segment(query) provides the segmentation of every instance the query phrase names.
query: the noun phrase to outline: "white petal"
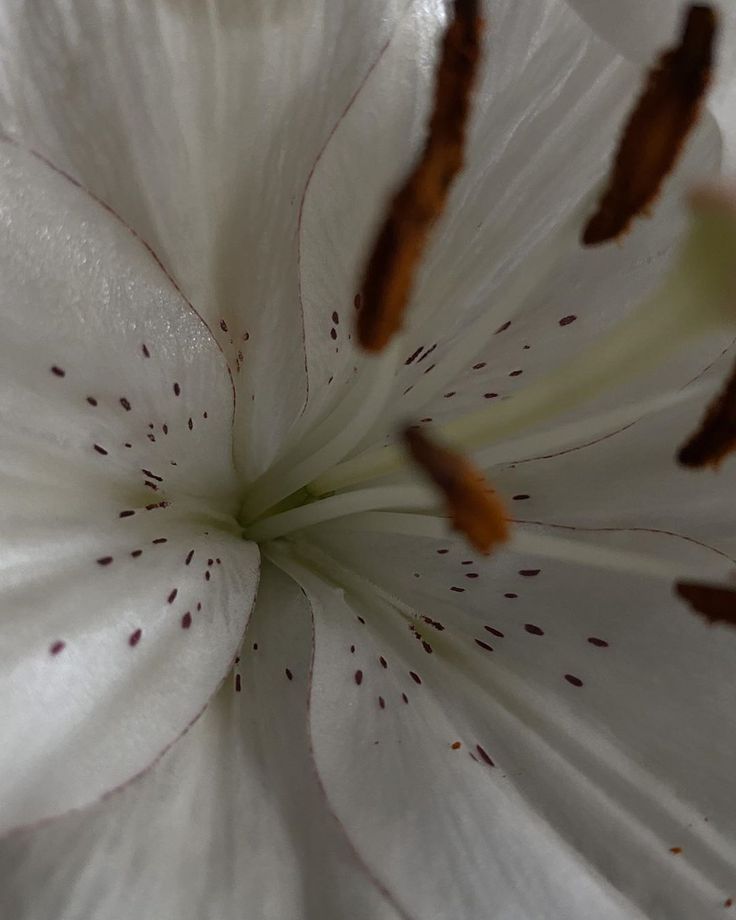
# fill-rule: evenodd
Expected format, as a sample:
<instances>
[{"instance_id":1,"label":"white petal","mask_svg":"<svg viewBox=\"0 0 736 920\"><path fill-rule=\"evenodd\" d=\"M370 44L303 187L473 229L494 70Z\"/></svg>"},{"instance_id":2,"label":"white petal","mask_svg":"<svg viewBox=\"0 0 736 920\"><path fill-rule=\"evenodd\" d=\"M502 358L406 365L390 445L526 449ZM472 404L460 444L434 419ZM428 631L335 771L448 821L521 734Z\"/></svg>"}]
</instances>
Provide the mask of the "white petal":
<instances>
[{"instance_id":1,"label":"white petal","mask_svg":"<svg viewBox=\"0 0 736 920\"><path fill-rule=\"evenodd\" d=\"M0 592L2 661L0 694L5 702L0 741L2 828L33 821L88 803L148 766L195 718L223 678L241 637L257 585L258 550L242 540L231 516L236 479L231 457L232 386L219 350L203 323L172 286L146 248L122 224L78 187L30 154L8 143L0 148L0 260L3 275L0 420Z\"/></svg>"},{"instance_id":2,"label":"white petal","mask_svg":"<svg viewBox=\"0 0 736 920\"><path fill-rule=\"evenodd\" d=\"M506 497L524 495L524 500L510 502L510 511L515 518L585 527L646 527L677 531L725 550L736 548L733 523L736 518L736 462L728 457L718 471L684 469L676 461L677 451L698 426L709 399L687 401L598 438L587 446L553 453L549 457L503 466L490 472L494 482ZM707 380L724 379L733 360L732 350L707 375Z\"/></svg>"},{"instance_id":3,"label":"white petal","mask_svg":"<svg viewBox=\"0 0 736 920\"><path fill-rule=\"evenodd\" d=\"M681 194L694 177L712 176L718 169L721 137L712 120L705 117L652 220L643 220L623 247L605 247L596 253L573 246L549 275L543 276L533 254L544 239L557 235L586 192L608 166L625 117L638 91L641 73L605 45L563 2L520 7L516 3L494 7L482 86L478 93L467 168L453 193L449 211L439 227L417 289L410 321L422 335L420 351L409 350L396 385L396 398L389 411L396 420L411 416L442 418L523 386L529 378L556 364L626 314L660 276L682 227ZM516 277L538 277L538 288L511 315L500 312L489 331L479 334L475 327L502 308L504 285ZM444 378L443 363L465 337L469 350L460 372Z\"/></svg>"},{"instance_id":4,"label":"white petal","mask_svg":"<svg viewBox=\"0 0 736 920\"><path fill-rule=\"evenodd\" d=\"M266 920L340 920L348 915L362 920L394 920L397 916L359 865L327 807L311 762L306 729L307 684L311 655L312 631L308 607L300 589L281 573L266 567L242 656L233 675L197 723L148 774L93 808L28 833L18 834L0 846L0 905L3 915L19 920L77 920L81 917L115 920L154 918L158 920L242 920L243 916Z\"/></svg>"},{"instance_id":5,"label":"white petal","mask_svg":"<svg viewBox=\"0 0 736 920\"><path fill-rule=\"evenodd\" d=\"M481 561L453 540L443 543L342 532L321 542L358 575L324 567L347 594L300 574L313 605L316 627L311 720L315 757L328 797L363 858L412 915L485 916L490 903L500 915L528 918L589 917L592 902L597 916L665 918L719 917L733 890L732 864L736 858L736 812L733 807L731 767L736 745L730 714L736 701L731 675L736 639L730 631L708 629L673 598L669 585L619 573L590 573L575 566L503 554ZM606 544L663 553L687 566L712 567L712 551L671 535L626 535L597 538ZM407 629L411 613L418 638Z\"/></svg>"},{"instance_id":6,"label":"white petal","mask_svg":"<svg viewBox=\"0 0 736 920\"><path fill-rule=\"evenodd\" d=\"M240 381L243 465L247 473L258 472L268 461L305 400L303 324L298 292L298 244L300 213L309 176L329 136L384 45L406 0L327 2L189 2L152 5L144 0L122 5L106 0L85 0L79 4L6 2L1 11L0 118L5 129L41 150L114 208L154 247L189 298L208 319ZM327 324L334 304L323 313Z\"/></svg>"}]
</instances>

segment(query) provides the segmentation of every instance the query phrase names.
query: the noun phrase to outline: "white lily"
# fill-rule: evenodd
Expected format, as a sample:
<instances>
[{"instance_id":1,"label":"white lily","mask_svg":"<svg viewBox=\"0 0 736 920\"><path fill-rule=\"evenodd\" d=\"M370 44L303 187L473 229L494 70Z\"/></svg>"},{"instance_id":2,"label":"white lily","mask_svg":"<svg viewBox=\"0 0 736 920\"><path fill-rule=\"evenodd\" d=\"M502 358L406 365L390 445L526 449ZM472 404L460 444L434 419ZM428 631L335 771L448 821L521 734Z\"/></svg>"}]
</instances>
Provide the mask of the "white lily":
<instances>
[{"instance_id":1,"label":"white lily","mask_svg":"<svg viewBox=\"0 0 736 920\"><path fill-rule=\"evenodd\" d=\"M446 9L440 0L130 1L2 0L0 15L0 261L3 271L0 424L0 914L14 920L318 920L343 917L526 920L720 917L736 893L734 634L702 625L671 592L675 580L723 582L736 564L734 465L715 476L680 470L672 459L723 372L736 321L727 311L732 219L699 211L688 231L682 190L720 169L730 83L717 85L718 118L706 110L652 219L641 221L622 245L584 251L575 242L641 78L635 17L628 32L603 0L486 0L487 36L466 162L422 266L404 333L377 358L353 345L356 284L385 202L421 145ZM433 422L475 455L517 518L508 548L480 558L449 530L433 493L389 443L405 418Z\"/></svg>"}]
</instances>

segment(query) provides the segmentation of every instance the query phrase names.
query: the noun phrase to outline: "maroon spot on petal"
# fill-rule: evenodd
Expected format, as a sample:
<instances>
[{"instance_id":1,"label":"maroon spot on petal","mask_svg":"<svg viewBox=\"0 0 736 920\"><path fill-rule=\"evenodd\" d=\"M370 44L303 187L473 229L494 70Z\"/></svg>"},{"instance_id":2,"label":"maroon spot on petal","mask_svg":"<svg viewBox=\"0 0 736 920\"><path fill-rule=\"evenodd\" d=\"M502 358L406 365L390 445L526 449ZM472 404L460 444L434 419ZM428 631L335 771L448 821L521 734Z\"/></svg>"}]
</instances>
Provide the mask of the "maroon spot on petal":
<instances>
[{"instance_id":1,"label":"maroon spot on petal","mask_svg":"<svg viewBox=\"0 0 736 920\"><path fill-rule=\"evenodd\" d=\"M409 365L412 364L422 351L424 347L422 344L416 351L405 360L405 365Z\"/></svg>"},{"instance_id":2,"label":"maroon spot on petal","mask_svg":"<svg viewBox=\"0 0 736 920\"><path fill-rule=\"evenodd\" d=\"M181 388L179 383L178 382L174 382L173 386L173 390L174 394L178 397L179 396L181 392Z\"/></svg>"},{"instance_id":3,"label":"maroon spot on petal","mask_svg":"<svg viewBox=\"0 0 736 920\"><path fill-rule=\"evenodd\" d=\"M365 620L362 616L358 615L357 614L357 619L361 624L365 625Z\"/></svg>"},{"instance_id":4,"label":"maroon spot on petal","mask_svg":"<svg viewBox=\"0 0 736 920\"><path fill-rule=\"evenodd\" d=\"M466 590L464 588L456 586L450 586L450 590L457 593L462 593Z\"/></svg>"},{"instance_id":5,"label":"maroon spot on petal","mask_svg":"<svg viewBox=\"0 0 736 920\"><path fill-rule=\"evenodd\" d=\"M52 366L50 369L52 373L56 376L61 378L64 377L66 372L59 366Z\"/></svg>"},{"instance_id":6,"label":"maroon spot on petal","mask_svg":"<svg viewBox=\"0 0 736 920\"><path fill-rule=\"evenodd\" d=\"M729 908L734 904L733 899L729 897L724 902L724 908Z\"/></svg>"},{"instance_id":7,"label":"maroon spot on petal","mask_svg":"<svg viewBox=\"0 0 736 920\"><path fill-rule=\"evenodd\" d=\"M257 642L254 642L252 646L253 650L256 651L258 650L258 646L259 647Z\"/></svg>"},{"instance_id":8,"label":"maroon spot on petal","mask_svg":"<svg viewBox=\"0 0 736 920\"><path fill-rule=\"evenodd\" d=\"M355 653L355 645L351 645L350 648L350 653L353 654Z\"/></svg>"},{"instance_id":9,"label":"maroon spot on petal","mask_svg":"<svg viewBox=\"0 0 736 920\"><path fill-rule=\"evenodd\" d=\"M525 577L532 577L536 576L540 573L541 569L522 569L524 570L519 570L518 575Z\"/></svg>"},{"instance_id":10,"label":"maroon spot on petal","mask_svg":"<svg viewBox=\"0 0 736 920\"><path fill-rule=\"evenodd\" d=\"M465 577L469 579L477 579L479 576L479 574L475 572L468 572L470 573L465 573Z\"/></svg>"},{"instance_id":11,"label":"maroon spot on petal","mask_svg":"<svg viewBox=\"0 0 736 920\"><path fill-rule=\"evenodd\" d=\"M441 555L449 553L449 549L445 548L441 548L443 549L438 549L437 548L436 553Z\"/></svg>"},{"instance_id":12,"label":"maroon spot on petal","mask_svg":"<svg viewBox=\"0 0 736 920\"><path fill-rule=\"evenodd\" d=\"M518 594L512 592L504 593L504 597L510 599L514 599L518 598Z\"/></svg>"},{"instance_id":13,"label":"maroon spot on petal","mask_svg":"<svg viewBox=\"0 0 736 920\"><path fill-rule=\"evenodd\" d=\"M157 538L153 540L152 539L152 544L156 545L163 544L167 542L167 538Z\"/></svg>"},{"instance_id":14,"label":"maroon spot on petal","mask_svg":"<svg viewBox=\"0 0 736 920\"><path fill-rule=\"evenodd\" d=\"M497 629L488 625L484 625L484 629L493 635L499 638L504 638L504 633Z\"/></svg>"},{"instance_id":15,"label":"maroon spot on petal","mask_svg":"<svg viewBox=\"0 0 736 920\"><path fill-rule=\"evenodd\" d=\"M523 369L518 369L509 373L509 377L515 377L519 376L523 373Z\"/></svg>"},{"instance_id":16,"label":"maroon spot on petal","mask_svg":"<svg viewBox=\"0 0 736 920\"><path fill-rule=\"evenodd\" d=\"M476 750L478 754L487 765L492 767L496 765L490 756L484 749L480 744L476 744Z\"/></svg>"},{"instance_id":17,"label":"maroon spot on petal","mask_svg":"<svg viewBox=\"0 0 736 920\"><path fill-rule=\"evenodd\" d=\"M479 362L474 365L472 369L475 370L481 369L485 367L486 367L486 362Z\"/></svg>"},{"instance_id":18,"label":"maroon spot on petal","mask_svg":"<svg viewBox=\"0 0 736 920\"><path fill-rule=\"evenodd\" d=\"M529 494L521 494L513 495L512 500L517 501L522 501L527 500L531 497L530 496Z\"/></svg>"},{"instance_id":19,"label":"maroon spot on petal","mask_svg":"<svg viewBox=\"0 0 736 920\"><path fill-rule=\"evenodd\" d=\"M132 632L128 638L128 642L131 647L135 647L139 642L141 638L142 634L142 630L139 628Z\"/></svg>"},{"instance_id":20,"label":"maroon spot on petal","mask_svg":"<svg viewBox=\"0 0 736 920\"><path fill-rule=\"evenodd\" d=\"M570 674L565 674L564 676L565 680L575 687L579 687L583 686L583 681L579 678L574 675Z\"/></svg>"},{"instance_id":21,"label":"maroon spot on petal","mask_svg":"<svg viewBox=\"0 0 736 920\"><path fill-rule=\"evenodd\" d=\"M135 514L135 510L124 510L119 513L119 518L124 518L132 516Z\"/></svg>"},{"instance_id":22,"label":"maroon spot on petal","mask_svg":"<svg viewBox=\"0 0 736 920\"><path fill-rule=\"evenodd\" d=\"M158 476L148 469L142 468L141 471L143 473L147 476L159 482L163 482L163 477Z\"/></svg>"},{"instance_id":23,"label":"maroon spot on petal","mask_svg":"<svg viewBox=\"0 0 736 920\"><path fill-rule=\"evenodd\" d=\"M330 331L330 335L333 340L337 340L337 332L335 328L333 326Z\"/></svg>"},{"instance_id":24,"label":"maroon spot on petal","mask_svg":"<svg viewBox=\"0 0 736 920\"><path fill-rule=\"evenodd\" d=\"M105 566L110 565L113 561L113 556L106 556L96 559L98 565Z\"/></svg>"},{"instance_id":25,"label":"maroon spot on petal","mask_svg":"<svg viewBox=\"0 0 736 920\"><path fill-rule=\"evenodd\" d=\"M409 674L412 679L416 684L421 685L422 681L419 675L413 671L409 671Z\"/></svg>"},{"instance_id":26,"label":"maroon spot on petal","mask_svg":"<svg viewBox=\"0 0 736 920\"><path fill-rule=\"evenodd\" d=\"M192 617L191 612L186 612L181 619L181 625L182 629L190 629L192 621Z\"/></svg>"},{"instance_id":27,"label":"maroon spot on petal","mask_svg":"<svg viewBox=\"0 0 736 920\"><path fill-rule=\"evenodd\" d=\"M333 311L331 318L333 323L338 324L339 324L339 315L337 311Z\"/></svg>"},{"instance_id":28,"label":"maroon spot on petal","mask_svg":"<svg viewBox=\"0 0 736 920\"><path fill-rule=\"evenodd\" d=\"M285 674L288 680L293 680L293 675L292 671L288 668L285 668Z\"/></svg>"},{"instance_id":29,"label":"maroon spot on petal","mask_svg":"<svg viewBox=\"0 0 736 920\"><path fill-rule=\"evenodd\" d=\"M433 649L431 645L425 640L422 640L421 644L426 653L431 654L433 653Z\"/></svg>"},{"instance_id":30,"label":"maroon spot on petal","mask_svg":"<svg viewBox=\"0 0 736 920\"><path fill-rule=\"evenodd\" d=\"M463 744L459 741L454 741L450 746L452 750L457 750L461 748Z\"/></svg>"},{"instance_id":31,"label":"maroon spot on petal","mask_svg":"<svg viewBox=\"0 0 736 920\"><path fill-rule=\"evenodd\" d=\"M541 628L534 624L527 623L524 626L525 631L530 634L538 636L544 635L544 632Z\"/></svg>"},{"instance_id":32,"label":"maroon spot on petal","mask_svg":"<svg viewBox=\"0 0 736 920\"><path fill-rule=\"evenodd\" d=\"M59 654L66 646L65 642L61 640L56 640L50 645L49 649L49 653L54 656Z\"/></svg>"},{"instance_id":33,"label":"maroon spot on petal","mask_svg":"<svg viewBox=\"0 0 736 920\"><path fill-rule=\"evenodd\" d=\"M452 391L445 394L444 393L444 398L450 398L456 395L456 391Z\"/></svg>"},{"instance_id":34,"label":"maroon spot on petal","mask_svg":"<svg viewBox=\"0 0 736 920\"><path fill-rule=\"evenodd\" d=\"M108 451L104 448L98 444L94 444L94 450L100 454L104 456L108 455Z\"/></svg>"},{"instance_id":35,"label":"maroon spot on petal","mask_svg":"<svg viewBox=\"0 0 736 920\"><path fill-rule=\"evenodd\" d=\"M197 611L201 611L202 607L202 606L201 602L198 602L196 607Z\"/></svg>"},{"instance_id":36,"label":"maroon spot on petal","mask_svg":"<svg viewBox=\"0 0 736 920\"><path fill-rule=\"evenodd\" d=\"M185 565L190 565L194 555L194 549L190 550L185 559Z\"/></svg>"},{"instance_id":37,"label":"maroon spot on petal","mask_svg":"<svg viewBox=\"0 0 736 920\"><path fill-rule=\"evenodd\" d=\"M147 437L152 443L155 443L156 439L154 435L148 432Z\"/></svg>"},{"instance_id":38,"label":"maroon spot on petal","mask_svg":"<svg viewBox=\"0 0 736 920\"><path fill-rule=\"evenodd\" d=\"M577 315L571 315L573 314L562 317L559 321L559 325L563 327L569 325L577 319Z\"/></svg>"},{"instance_id":39,"label":"maroon spot on petal","mask_svg":"<svg viewBox=\"0 0 736 920\"><path fill-rule=\"evenodd\" d=\"M682 853L683 852L683 848L679 846L674 846L670 848L670 852L676 855L678 855Z\"/></svg>"},{"instance_id":40,"label":"maroon spot on petal","mask_svg":"<svg viewBox=\"0 0 736 920\"><path fill-rule=\"evenodd\" d=\"M497 398L498 394L494 392L489 392L484 394L484 398L487 399Z\"/></svg>"},{"instance_id":41,"label":"maroon spot on petal","mask_svg":"<svg viewBox=\"0 0 736 920\"><path fill-rule=\"evenodd\" d=\"M141 556L143 551L140 549L135 549L137 550L131 551L130 556L133 558L137 558Z\"/></svg>"},{"instance_id":42,"label":"maroon spot on petal","mask_svg":"<svg viewBox=\"0 0 736 920\"><path fill-rule=\"evenodd\" d=\"M378 700L379 706L381 709L385 709L385 701L383 697L379 695Z\"/></svg>"},{"instance_id":43,"label":"maroon spot on petal","mask_svg":"<svg viewBox=\"0 0 736 920\"><path fill-rule=\"evenodd\" d=\"M162 426L162 430L163 434L167 435L168 433L168 426L165 422Z\"/></svg>"},{"instance_id":44,"label":"maroon spot on petal","mask_svg":"<svg viewBox=\"0 0 736 920\"><path fill-rule=\"evenodd\" d=\"M605 640L601 639L597 637L588 637L587 641L591 644L597 647L601 648L605 648L609 646L609 643Z\"/></svg>"},{"instance_id":45,"label":"maroon spot on petal","mask_svg":"<svg viewBox=\"0 0 736 920\"><path fill-rule=\"evenodd\" d=\"M424 372L424 374L428 374L430 372L434 369L436 365L434 364L433 364L427 368Z\"/></svg>"},{"instance_id":46,"label":"maroon spot on petal","mask_svg":"<svg viewBox=\"0 0 736 920\"><path fill-rule=\"evenodd\" d=\"M493 647L489 644L482 640L475 638L474 641L478 646L487 651L492 652L494 651Z\"/></svg>"},{"instance_id":47,"label":"maroon spot on petal","mask_svg":"<svg viewBox=\"0 0 736 920\"><path fill-rule=\"evenodd\" d=\"M402 692L401 696L404 703L406 704L410 703L409 702L408 696L404 693Z\"/></svg>"},{"instance_id":48,"label":"maroon spot on petal","mask_svg":"<svg viewBox=\"0 0 736 920\"><path fill-rule=\"evenodd\" d=\"M494 334L498 334L506 330L510 327L511 323L511 321L507 321L498 328Z\"/></svg>"},{"instance_id":49,"label":"maroon spot on petal","mask_svg":"<svg viewBox=\"0 0 736 920\"><path fill-rule=\"evenodd\" d=\"M91 406L95 407L99 404L96 398L90 396L86 398L87 403Z\"/></svg>"},{"instance_id":50,"label":"maroon spot on petal","mask_svg":"<svg viewBox=\"0 0 736 920\"><path fill-rule=\"evenodd\" d=\"M379 656L379 661L382 667L385 669L388 667L386 659L382 656Z\"/></svg>"},{"instance_id":51,"label":"maroon spot on petal","mask_svg":"<svg viewBox=\"0 0 736 920\"><path fill-rule=\"evenodd\" d=\"M178 589L174 588L169 594L167 598L167 603L172 604L176 598L178 593Z\"/></svg>"},{"instance_id":52,"label":"maroon spot on petal","mask_svg":"<svg viewBox=\"0 0 736 920\"><path fill-rule=\"evenodd\" d=\"M219 324L220 327L222 331L227 333L228 331L228 326L224 319L222 319Z\"/></svg>"},{"instance_id":53,"label":"maroon spot on petal","mask_svg":"<svg viewBox=\"0 0 736 920\"><path fill-rule=\"evenodd\" d=\"M214 565L214 560L213 558L209 558L207 561L207 565L210 566Z\"/></svg>"},{"instance_id":54,"label":"maroon spot on petal","mask_svg":"<svg viewBox=\"0 0 736 920\"><path fill-rule=\"evenodd\" d=\"M144 342L141 347L144 357L149 358L150 358L150 352L146 344Z\"/></svg>"},{"instance_id":55,"label":"maroon spot on petal","mask_svg":"<svg viewBox=\"0 0 736 920\"><path fill-rule=\"evenodd\" d=\"M125 397L121 397L119 400L121 406L127 411L131 411L131 404L129 400Z\"/></svg>"},{"instance_id":56,"label":"maroon spot on petal","mask_svg":"<svg viewBox=\"0 0 736 920\"><path fill-rule=\"evenodd\" d=\"M211 577L211 575L209 571L207 569L204 574L205 579L206 581L210 581Z\"/></svg>"},{"instance_id":57,"label":"maroon spot on petal","mask_svg":"<svg viewBox=\"0 0 736 920\"><path fill-rule=\"evenodd\" d=\"M190 431L191 430L193 429L193 421L191 417L188 420L187 425Z\"/></svg>"},{"instance_id":58,"label":"maroon spot on petal","mask_svg":"<svg viewBox=\"0 0 736 920\"><path fill-rule=\"evenodd\" d=\"M354 678L355 682L357 685L361 685L362 683L363 678L363 674L362 670L356 670L354 674Z\"/></svg>"},{"instance_id":59,"label":"maroon spot on petal","mask_svg":"<svg viewBox=\"0 0 736 920\"><path fill-rule=\"evenodd\" d=\"M235 677L235 692L239 692L238 693L242 691L242 687L241 676L240 674L236 674Z\"/></svg>"},{"instance_id":60,"label":"maroon spot on petal","mask_svg":"<svg viewBox=\"0 0 736 920\"><path fill-rule=\"evenodd\" d=\"M356 310L360 310L362 303L362 297L360 293L357 293L354 298L353 303Z\"/></svg>"}]
</instances>

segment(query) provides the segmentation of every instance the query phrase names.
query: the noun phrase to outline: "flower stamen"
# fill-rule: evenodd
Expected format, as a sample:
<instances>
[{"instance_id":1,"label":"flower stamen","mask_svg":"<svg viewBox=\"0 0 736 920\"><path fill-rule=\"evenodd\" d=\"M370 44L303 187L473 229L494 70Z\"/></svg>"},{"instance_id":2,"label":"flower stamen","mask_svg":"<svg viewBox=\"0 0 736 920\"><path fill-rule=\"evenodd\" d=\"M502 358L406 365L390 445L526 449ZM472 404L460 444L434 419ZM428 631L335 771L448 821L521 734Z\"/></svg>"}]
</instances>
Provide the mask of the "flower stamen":
<instances>
[{"instance_id":1,"label":"flower stamen","mask_svg":"<svg viewBox=\"0 0 736 920\"><path fill-rule=\"evenodd\" d=\"M593 246L615 239L627 231L633 219L644 211L658 195L663 181L672 169L688 134L695 123L710 80L717 21L714 11L707 5L691 5L686 14L679 44L663 54L649 73L645 87L625 127L607 185L596 212L585 226L582 237L583 245Z\"/></svg>"},{"instance_id":2,"label":"flower stamen","mask_svg":"<svg viewBox=\"0 0 736 920\"><path fill-rule=\"evenodd\" d=\"M483 554L488 554L494 546L507 541L509 534L507 517L503 506L482 473L460 454L440 445L427 436L426 432L412 426L403 433L409 453L415 462L438 487L445 497L448 515L452 521L454 529L464 533L473 547Z\"/></svg>"},{"instance_id":3,"label":"flower stamen","mask_svg":"<svg viewBox=\"0 0 736 920\"><path fill-rule=\"evenodd\" d=\"M437 75L434 104L427 140L417 163L390 203L387 215L376 239L367 267L361 289L362 303L357 325L360 344L368 351L381 351L401 327L416 271L424 251L431 228L444 209L450 186L463 165L466 129L470 110L470 100L480 54L481 20L478 13L478 0L455 0L452 20L445 34Z\"/></svg>"},{"instance_id":4,"label":"flower stamen","mask_svg":"<svg viewBox=\"0 0 736 920\"><path fill-rule=\"evenodd\" d=\"M676 587L677 594L687 602L693 610L711 624L722 622L736 627L736 592L733 588L711 585L695 582L677 582Z\"/></svg>"}]
</instances>

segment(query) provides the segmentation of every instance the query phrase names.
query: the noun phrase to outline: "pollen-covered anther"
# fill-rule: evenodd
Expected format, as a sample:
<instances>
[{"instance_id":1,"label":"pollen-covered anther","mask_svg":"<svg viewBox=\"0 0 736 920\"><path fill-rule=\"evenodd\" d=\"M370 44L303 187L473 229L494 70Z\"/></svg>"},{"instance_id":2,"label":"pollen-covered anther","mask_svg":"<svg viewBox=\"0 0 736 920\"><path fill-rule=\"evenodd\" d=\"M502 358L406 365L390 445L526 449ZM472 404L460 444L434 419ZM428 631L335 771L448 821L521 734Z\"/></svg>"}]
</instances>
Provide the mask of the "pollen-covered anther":
<instances>
[{"instance_id":1,"label":"pollen-covered anther","mask_svg":"<svg viewBox=\"0 0 736 920\"><path fill-rule=\"evenodd\" d=\"M427 435L426 429L421 430L413 427L405 430L404 435L411 457L441 491L445 499L448 513L455 529L465 534L472 546L481 553L487 554L496 546L506 541L509 536L509 524L503 505L481 472L459 453L438 444Z\"/></svg>"},{"instance_id":2,"label":"pollen-covered anther","mask_svg":"<svg viewBox=\"0 0 736 920\"><path fill-rule=\"evenodd\" d=\"M432 226L443 211L452 181L463 166L466 129L470 109L471 95L480 55L481 23L478 0L455 0L453 17L445 34L436 78L434 107L424 148L412 170L389 204L387 214L376 238L361 287L361 309L357 319L358 340L367 351L381 351L403 324L403 317L411 294L414 278Z\"/></svg>"},{"instance_id":3,"label":"pollen-covered anther","mask_svg":"<svg viewBox=\"0 0 736 920\"><path fill-rule=\"evenodd\" d=\"M723 389L709 406L699 428L681 448L678 454L678 460L684 467L701 468L707 466L717 467L727 455L736 449L736 365Z\"/></svg>"},{"instance_id":4,"label":"pollen-covered anther","mask_svg":"<svg viewBox=\"0 0 736 920\"><path fill-rule=\"evenodd\" d=\"M694 611L711 624L722 622L736 628L736 589L725 586L717 586L693 582L678 582L675 587L677 595L686 601Z\"/></svg>"},{"instance_id":5,"label":"pollen-covered anther","mask_svg":"<svg viewBox=\"0 0 736 920\"><path fill-rule=\"evenodd\" d=\"M679 44L663 54L649 73L645 86L623 131L606 187L597 209L584 228L582 239L584 245L593 246L615 239L627 231L633 219L645 211L656 198L663 182L672 169L687 137L697 119L704 96L710 81L717 21L714 11L707 5L691 5L686 14Z\"/></svg>"}]
</instances>

